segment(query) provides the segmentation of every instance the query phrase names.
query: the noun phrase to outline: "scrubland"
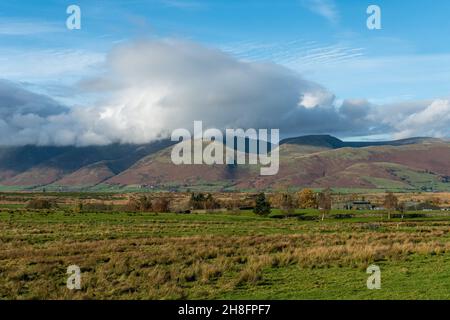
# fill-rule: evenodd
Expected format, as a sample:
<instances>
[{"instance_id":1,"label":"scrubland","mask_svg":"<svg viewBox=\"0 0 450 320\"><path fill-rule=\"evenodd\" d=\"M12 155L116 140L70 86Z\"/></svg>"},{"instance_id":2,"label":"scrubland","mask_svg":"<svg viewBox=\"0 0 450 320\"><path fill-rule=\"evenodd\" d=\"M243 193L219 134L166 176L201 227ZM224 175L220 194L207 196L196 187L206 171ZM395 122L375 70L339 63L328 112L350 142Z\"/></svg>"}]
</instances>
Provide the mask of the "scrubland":
<instances>
[{"instance_id":1,"label":"scrubland","mask_svg":"<svg viewBox=\"0 0 450 320\"><path fill-rule=\"evenodd\" d=\"M288 218L259 217L250 212L197 214L102 212L90 212L76 213L61 209L35 210L8 207L0 210L0 299L283 299L450 299L450 218L445 215L405 219L388 219L383 215L366 215L362 212L345 219L338 219L330 214L323 222L313 218L320 213L313 210ZM381 268L382 286L381 290L368 290L366 268L373 263ZM81 269L81 290L69 290L66 286L68 265L78 265Z\"/></svg>"}]
</instances>

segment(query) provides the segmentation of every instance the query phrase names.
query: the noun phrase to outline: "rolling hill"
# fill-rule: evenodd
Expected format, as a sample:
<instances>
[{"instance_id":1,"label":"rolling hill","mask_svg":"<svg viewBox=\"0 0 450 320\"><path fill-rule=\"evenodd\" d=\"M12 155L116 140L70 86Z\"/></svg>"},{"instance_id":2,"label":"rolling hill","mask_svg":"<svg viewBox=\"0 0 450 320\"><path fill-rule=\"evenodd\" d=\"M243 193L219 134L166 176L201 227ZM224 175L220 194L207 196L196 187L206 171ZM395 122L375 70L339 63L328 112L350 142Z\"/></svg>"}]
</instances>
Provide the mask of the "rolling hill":
<instances>
[{"instance_id":1,"label":"rolling hill","mask_svg":"<svg viewBox=\"0 0 450 320\"><path fill-rule=\"evenodd\" d=\"M280 170L276 176L260 176L258 165L175 165L171 162L170 155L174 143L168 140L163 140L143 145L115 145L91 147L40 147L36 146L14 147L0 147L0 188L8 189L104 190L143 189L166 190L184 190L188 189L213 190L266 190L307 187L318 188L329 187L350 189L354 188L408 190L450 190L450 145L448 141L430 138L414 138L402 140L382 142L347 142L328 135L313 135L286 139L280 142Z\"/></svg>"}]
</instances>

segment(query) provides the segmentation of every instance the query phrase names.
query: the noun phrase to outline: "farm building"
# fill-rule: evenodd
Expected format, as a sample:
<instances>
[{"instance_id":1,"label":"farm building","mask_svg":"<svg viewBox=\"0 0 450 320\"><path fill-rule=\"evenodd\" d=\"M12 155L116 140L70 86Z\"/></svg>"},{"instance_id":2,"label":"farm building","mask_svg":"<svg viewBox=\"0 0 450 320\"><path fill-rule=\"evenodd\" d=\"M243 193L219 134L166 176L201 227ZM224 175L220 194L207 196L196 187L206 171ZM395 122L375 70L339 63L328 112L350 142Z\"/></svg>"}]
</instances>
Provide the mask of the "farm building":
<instances>
[{"instance_id":1,"label":"farm building","mask_svg":"<svg viewBox=\"0 0 450 320\"><path fill-rule=\"evenodd\" d=\"M370 201L362 200L358 200L356 201L350 201L342 203L336 205L336 209L353 210L374 210L376 206L371 203Z\"/></svg>"}]
</instances>

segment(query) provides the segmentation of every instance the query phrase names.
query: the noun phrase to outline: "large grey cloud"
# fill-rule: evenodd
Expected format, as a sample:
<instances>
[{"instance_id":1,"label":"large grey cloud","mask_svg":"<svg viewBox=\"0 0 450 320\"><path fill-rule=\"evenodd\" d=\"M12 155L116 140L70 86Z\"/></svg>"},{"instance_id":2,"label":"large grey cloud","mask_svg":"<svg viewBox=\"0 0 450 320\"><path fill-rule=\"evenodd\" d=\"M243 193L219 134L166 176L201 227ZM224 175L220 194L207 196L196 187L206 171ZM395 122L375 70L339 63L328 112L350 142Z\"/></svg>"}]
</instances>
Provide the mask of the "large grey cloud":
<instances>
[{"instance_id":1,"label":"large grey cloud","mask_svg":"<svg viewBox=\"0 0 450 320\"><path fill-rule=\"evenodd\" d=\"M169 136L172 130L179 128L192 128L193 120L202 120L206 127L229 128L279 128L284 135L322 133L344 136L390 133L399 137L415 135L431 135L444 136L449 134L448 101L444 100L382 106L375 106L363 99L347 99L338 105L333 94L319 84L307 80L291 70L275 64L243 62L218 50L202 46L192 42L173 40L135 42L117 47L108 56L99 76L82 81L77 89L100 98L97 103L86 106L65 107L49 97L33 93L20 86L7 81L0 81L0 144L79 145L106 144L114 142L129 143L142 143Z\"/></svg>"},{"instance_id":2,"label":"large grey cloud","mask_svg":"<svg viewBox=\"0 0 450 320\"><path fill-rule=\"evenodd\" d=\"M52 119L55 119L70 112L70 109L60 104L56 101L44 95L31 92L20 85L4 80L0 80L0 144L5 145L44 144L54 144L53 139L49 139L48 135L54 134L48 128ZM55 124L59 127L61 124Z\"/></svg>"},{"instance_id":3,"label":"large grey cloud","mask_svg":"<svg viewBox=\"0 0 450 320\"><path fill-rule=\"evenodd\" d=\"M12 82L4 80L0 80L0 99L1 103L0 114L1 120L15 114L27 114L32 113L44 117L57 114L68 111L68 109L52 99L44 95L33 93L26 89Z\"/></svg>"},{"instance_id":4,"label":"large grey cloud","mask_svg":"<svg viewBox=\"0 0 450 320\"><path fill-rule=\"evenodd\" d=\"M254 63L240 61L218 50L201 46L191 42L168 40L164 41L139 42L119 47L110 54L107 60L107 72L101 77L83 82L83 86L97 92L103 92L108 98L107 102L101 104L103 120L115 125L108 127L115 132L108 135L112 138L125 142L143 142L179 127L191 128L193 120L202 120L206 126L222 128L280 128L284 134L320 132L321 133L350 133L353 129L351 115L341 114L334 103L334 95L320 85L302 78L300 75L282 66L270 63Z\"/></svg>"}]
</instances>

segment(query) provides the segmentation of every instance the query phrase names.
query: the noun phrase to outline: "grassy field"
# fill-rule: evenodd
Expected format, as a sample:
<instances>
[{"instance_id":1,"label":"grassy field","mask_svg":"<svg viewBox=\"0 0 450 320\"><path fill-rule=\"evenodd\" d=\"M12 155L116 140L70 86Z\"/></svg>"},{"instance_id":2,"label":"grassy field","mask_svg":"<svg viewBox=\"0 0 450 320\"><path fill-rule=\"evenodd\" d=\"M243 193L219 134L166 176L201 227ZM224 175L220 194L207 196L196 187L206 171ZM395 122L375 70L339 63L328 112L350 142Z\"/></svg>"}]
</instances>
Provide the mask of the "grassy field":
<instances>
[{"instance_id":1,"label":"grassy field","mask_svg":"<svg viewBox=\"0 0 450 320\"><path fill-rule=\"evenodd\" d=\"M450 218L444 215L401 220L360 213L352 218L337 219L330 216L324 221L314 220L318 212L308 211L298 217L283 219L257 217L250 212L235 214L76 213L60 211L28 211L22 208L8 207L0 210L0 299L267 299L450 299ZM371 263L381 267L382 286L380 290L368 290L366 269ZM74 264L80 266L82 289L71 291L66 288L67 267Z\"/></svg>"}]
</instances>

